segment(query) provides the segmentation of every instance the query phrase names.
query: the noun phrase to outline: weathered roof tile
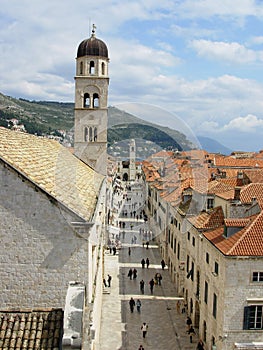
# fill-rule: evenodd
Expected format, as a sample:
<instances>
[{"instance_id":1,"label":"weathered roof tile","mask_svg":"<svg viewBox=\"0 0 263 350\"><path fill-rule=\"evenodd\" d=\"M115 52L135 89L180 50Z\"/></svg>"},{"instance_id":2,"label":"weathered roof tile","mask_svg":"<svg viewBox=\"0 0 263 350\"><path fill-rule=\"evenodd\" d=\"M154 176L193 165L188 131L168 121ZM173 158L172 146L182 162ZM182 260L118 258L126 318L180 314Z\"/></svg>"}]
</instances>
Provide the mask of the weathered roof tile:
<instances>
[{"instance_id":1,"label":"weathered roof tile","mask_svg":"<svg viewBox=\"0 0 263 350\"><path fill-rule=\"evenodd\" d=\"M97 195L104 177L97 173L78 159L67 149L54 140L47 139L24 133L13 131L0 127L0 159L11 166L36 185L54 197L58 201L69 208L86 221L90 221L93 216L97 201Z\"/></svg>"}]
</instances>

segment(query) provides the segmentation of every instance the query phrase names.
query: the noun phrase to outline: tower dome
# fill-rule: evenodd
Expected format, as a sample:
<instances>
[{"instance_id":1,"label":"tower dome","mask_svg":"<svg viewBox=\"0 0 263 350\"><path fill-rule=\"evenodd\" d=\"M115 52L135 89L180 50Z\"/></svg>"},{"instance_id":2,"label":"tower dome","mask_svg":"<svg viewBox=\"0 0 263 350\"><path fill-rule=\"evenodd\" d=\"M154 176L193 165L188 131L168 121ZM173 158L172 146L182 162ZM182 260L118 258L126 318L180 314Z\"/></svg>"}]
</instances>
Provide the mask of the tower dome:
<instances>
[{"instance_id":1,"label":"tower dome","mask_svg":"<svg viewBox=\"0 0 263 350\"><path fill-rule=\"evenodd\" d=\"M95 26L93 26L91 37L82 41L79 46L77 52L77 58L85 56L98 56L108 58L108 50L106 44L101 40L95 37Z\"/></svg>"}]
</instances>

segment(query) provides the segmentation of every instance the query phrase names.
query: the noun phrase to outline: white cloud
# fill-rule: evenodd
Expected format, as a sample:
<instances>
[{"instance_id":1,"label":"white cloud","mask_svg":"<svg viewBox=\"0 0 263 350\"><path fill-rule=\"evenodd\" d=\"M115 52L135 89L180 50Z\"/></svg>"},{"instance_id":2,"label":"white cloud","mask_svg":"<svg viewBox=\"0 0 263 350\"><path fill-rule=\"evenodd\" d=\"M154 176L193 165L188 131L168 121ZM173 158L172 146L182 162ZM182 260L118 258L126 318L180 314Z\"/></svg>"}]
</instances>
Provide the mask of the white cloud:
<instances>
[{"instance_id":1,"label":"white cloud","mask_svg":"<svg viewBox=\"0 0 263 350\"><path fill-rule=\"evenodd\" d=\"M261 119L254 115L248 115L244 117L238 117L234 119L231 120L228 124L224 125L224 126L221 131L230 131L243 132L248 133L258 131L259 131L259 128L262 133L263 129L263 119Z\"/></svg>"},{"instance_id":2,"label":"white cloud","mask_svg":"<svg viewBox=\"0 0 263 350\"><path fill-rule=\"evenodd\" d=\"M225 42L214 42L207 40L195 40L191 42L192 49L193 47L199 56L204 57L209 59L213 59L227 61L232 63L236 63L243 64L256 62L258 60L262 60L262 56L263 52L259 53L250 49L248 49L244 46L236 42L229 43Z\"/></svg>"},{"instance_id":3,"label":"white cloud","mask_svg":"<svg viewBox=\"0 0 263 350\"><path fill-rule=\"evenodd\" d=\"M179 6L181 11L187 16L191 18L199 17L204 18L215 16L227 16L232 18L236 17L255 16L261 17L263 13L263 9L261 4L253 0L239 0L237 5L236 1L226 0L213 0L215 1L207 0L184 0Z\"/></svg>"}]
</instances>

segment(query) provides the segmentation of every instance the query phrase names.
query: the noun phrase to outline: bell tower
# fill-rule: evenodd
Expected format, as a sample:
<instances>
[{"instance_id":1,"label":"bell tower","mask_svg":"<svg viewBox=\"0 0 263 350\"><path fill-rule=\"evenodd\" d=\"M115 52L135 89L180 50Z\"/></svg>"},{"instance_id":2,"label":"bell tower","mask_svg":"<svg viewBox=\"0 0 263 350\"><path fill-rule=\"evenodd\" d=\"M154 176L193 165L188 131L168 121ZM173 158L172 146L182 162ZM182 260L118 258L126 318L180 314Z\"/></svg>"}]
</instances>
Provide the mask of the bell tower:
<instances>
[{"instance_id":1,"label":"bell tower","mask_svg":"<svg viewBox=\"0 0 263 350\"><path fill-rule=\"evenodd\" d=\"M106 175L107 161L107 127L108 109L107 105L108 101L108 87L109 83L108 68L109 59L107 45L101 40L95 37L95 25L93 25L92 33L89 39L85 39L80 43L77 51L75 85L75 120L74 143L74 152L77 157L101 174Z\"/></svg>"}]
</instances>

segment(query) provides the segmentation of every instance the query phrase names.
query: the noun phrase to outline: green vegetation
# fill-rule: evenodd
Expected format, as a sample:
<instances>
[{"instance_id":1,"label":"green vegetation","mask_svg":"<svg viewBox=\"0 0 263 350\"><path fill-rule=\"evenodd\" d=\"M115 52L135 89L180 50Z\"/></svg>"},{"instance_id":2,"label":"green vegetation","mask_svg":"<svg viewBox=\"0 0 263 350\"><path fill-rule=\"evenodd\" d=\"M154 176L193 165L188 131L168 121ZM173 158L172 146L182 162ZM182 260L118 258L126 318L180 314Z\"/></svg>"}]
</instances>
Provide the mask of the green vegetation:
<instances>
[{"instance_id":1,"label":"green vegetation","mask_svg":"<svg viewBox=\"0 0 263 350\"><path fill-rule=\"evenodd\" d=\"M147 125L134 123L136 124L122 124L116 125L112 128L108 129L108 133L109 147L113 144L122 140L131 139L141 139L151 141L163 149L176 149L180 151L182 150L182 147L170 136L166 133L159 129L159 128Z\"/></svg>"},{"instance_id":2,"label":"green vegetation","mask_svg":"<svg viewBox=\"0 0 263 350\"><path fill-rule=\"evenodd\" d=\"M28 133L39 135L47 135L62 136L60 130L64 130L66 133L73 131L74 123L74 103L67 103L43 101L30 101L22 98L17 99L4 95L0 93L0 126L9 127L13 126L11 120L14 119L18 120L18 124L23 124ZM135 139L141 139L150 141L164 149L188 149L193 147L183 134L175 130L166 127L162 127L145 121L121 110L115 107L109 107L108 112L108 141L109 147L120 140Z\"/></svg>"}]
</instances>

